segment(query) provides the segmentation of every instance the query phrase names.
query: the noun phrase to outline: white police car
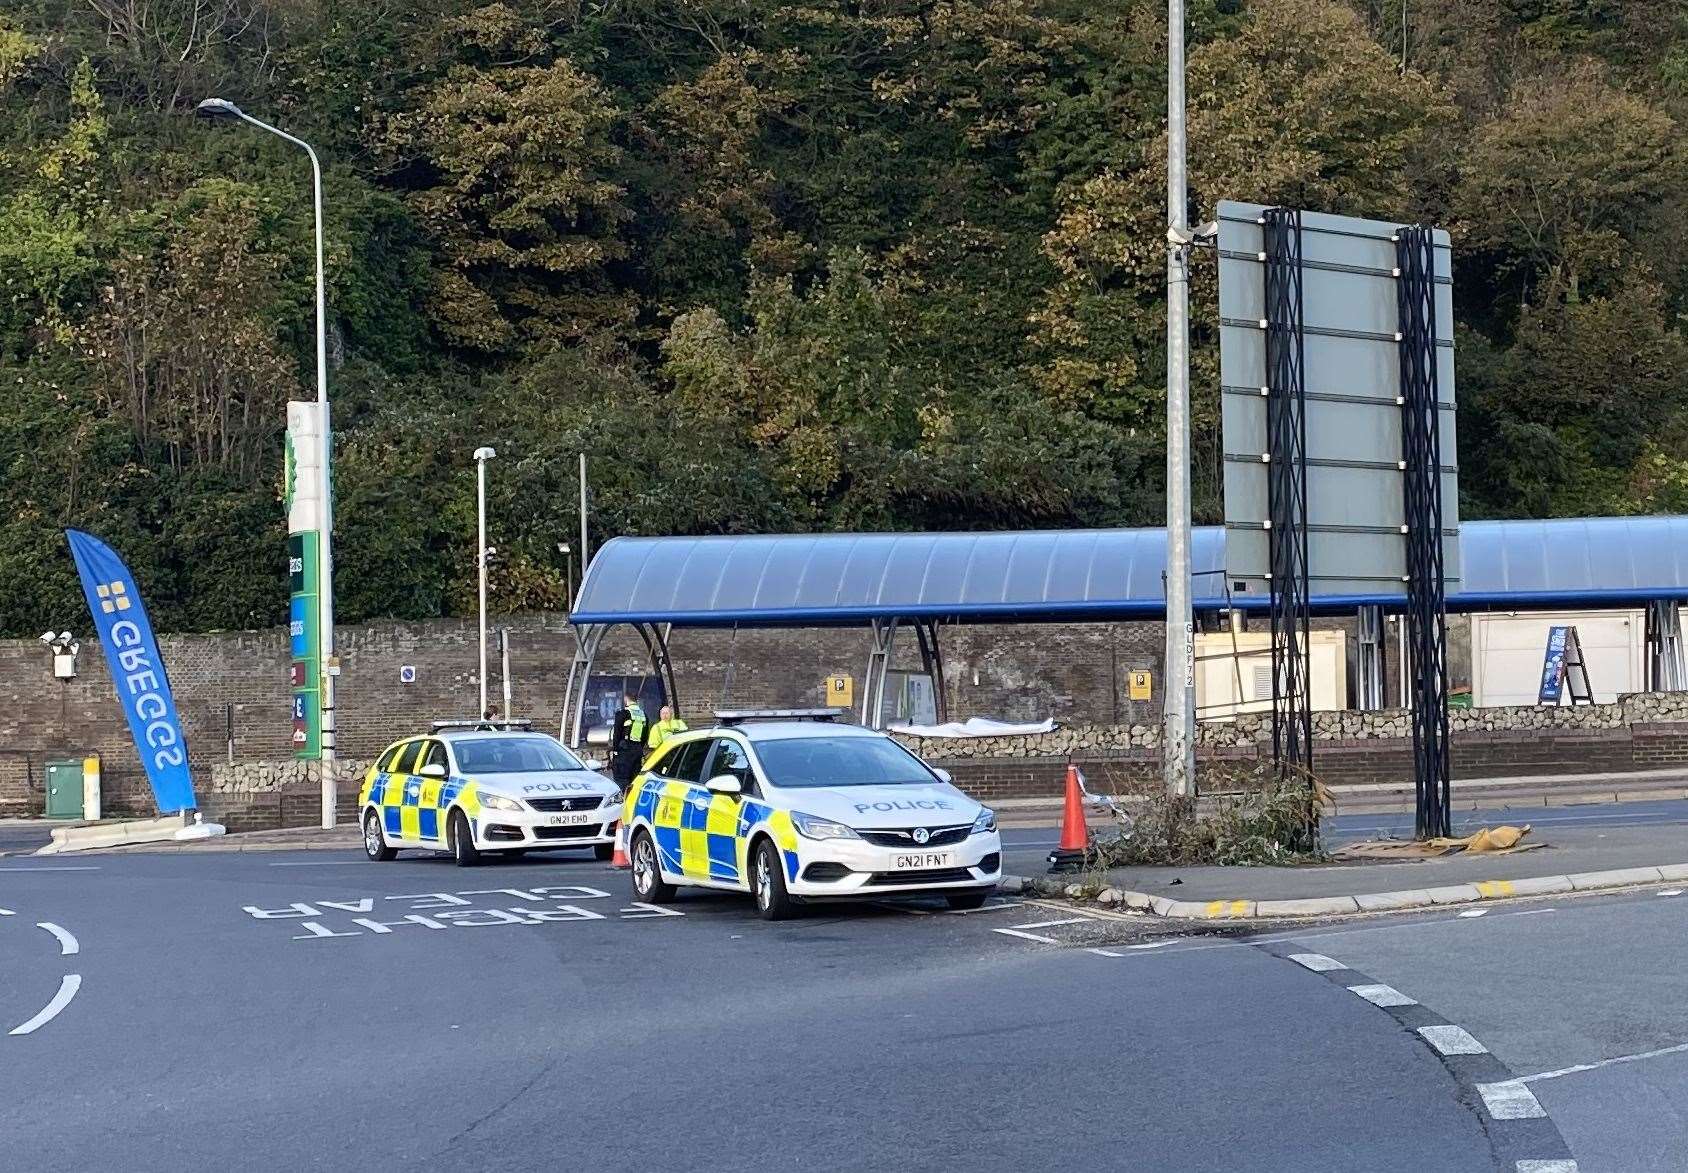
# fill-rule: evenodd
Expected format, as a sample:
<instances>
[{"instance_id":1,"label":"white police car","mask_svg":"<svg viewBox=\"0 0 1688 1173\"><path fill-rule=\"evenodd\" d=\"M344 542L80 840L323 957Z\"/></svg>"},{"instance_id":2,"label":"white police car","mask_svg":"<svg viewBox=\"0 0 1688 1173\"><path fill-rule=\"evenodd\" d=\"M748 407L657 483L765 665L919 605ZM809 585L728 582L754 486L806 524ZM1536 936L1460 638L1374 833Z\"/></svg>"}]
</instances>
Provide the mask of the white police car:
<instances>
[{"instance_id":1,"label":"white police car","mask_svg":"<svg viewBox=\"0 0 1688 1173\"><path fill-rule=\"evenodd\" d=\"M946 772L933 769L887 735L833 720L833 709L718 713L719 726L679 735L666 743L629 788L624 812L634 888L640 901L661 903L673 897L676 886L698 886L751 892L763 917L776 920L790 914L796 901L941 893L953 908L979 907L1001 880L1001 842L992 812L953 787Z\"/></svg>"},{"instance_id":2,"label":"white police car","mask_svg":"<svg viewBox=\"0 0 1688 1173\"><path fill-rule=\"evenodd\" d=\"M385 749L363 779L358 806L365 849L371 860L388 861L402 848L450 851L460 866L474 865L488 852L519 854L529 850L591 847L599 860L610 860L619 823L622 795L617 787L551 737L521 728L528 723L436 722L431 733L397 742Z\"/></svg>"}]
</instances>

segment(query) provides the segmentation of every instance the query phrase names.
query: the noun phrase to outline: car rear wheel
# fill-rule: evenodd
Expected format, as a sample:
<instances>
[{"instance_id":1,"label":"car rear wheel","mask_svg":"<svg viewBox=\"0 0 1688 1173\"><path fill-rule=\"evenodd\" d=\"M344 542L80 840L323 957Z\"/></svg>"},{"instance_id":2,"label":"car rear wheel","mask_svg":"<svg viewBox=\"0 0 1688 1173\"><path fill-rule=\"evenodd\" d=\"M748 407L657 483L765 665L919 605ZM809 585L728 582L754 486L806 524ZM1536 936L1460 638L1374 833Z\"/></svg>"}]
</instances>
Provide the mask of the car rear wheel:
<instances>
[{"instance_id":1,"label":"car rear wheel","mask_svg":"<svg viewBox=\"0 0 1688 1173\"><path fill-rule=\"evenodd\" d=\"M385 862L393 860L397 854L397 849L386 844L379 814L376 810L370 810L365 813L363 824L363 838L366 854L372 861Z\"/></svg>"},{"instance_id":2,"label":"car rear wheel","mask_svg":"<svg viewBox=\"0 0 1688 1173\"><path fill-rule=\"evenodd\" d=\"M981 908L991 893L987 890L967 892L949 892L944 895L949 908L956 910L971 910Z\"/></svg>"},{"instance_id":3,"label":"car rear wheel","mask_svg":"<svg viewBox=\"0 0 1688 1173\"><path fill-rule=\"evenodd\" d=\"M452 813L450 825L450 844L454 862L460 867L472 867L481 862L482 855L474 843L467 818L460 809Z\"/></svg>"},{"instance_id":4,"label":"car rear wheel","mask_svg":"<svg viewBox=\"0 0 1688 1173\"><path fill-rule=\"evenodd\" d=\"M778 851L770 840L764 839L757 846L752 867L752 888L759 914L766 920L778 920L790 918L796 911L795 903L788 893Z\"/></svg>"},{"instance_id":5,"label":"car rear wheel","mask_svg":"<svg viewBox=\"0 0 1688 1173\"><path fill-rule=\"evenodd\" d=\"M653 904L663 904L673 900L676 892L674 886L665 881L661 875L654 843L649 833L642 829L635 832L632 846L631 867L634 891L640 901Z\"/></svg>"}]
</instances>

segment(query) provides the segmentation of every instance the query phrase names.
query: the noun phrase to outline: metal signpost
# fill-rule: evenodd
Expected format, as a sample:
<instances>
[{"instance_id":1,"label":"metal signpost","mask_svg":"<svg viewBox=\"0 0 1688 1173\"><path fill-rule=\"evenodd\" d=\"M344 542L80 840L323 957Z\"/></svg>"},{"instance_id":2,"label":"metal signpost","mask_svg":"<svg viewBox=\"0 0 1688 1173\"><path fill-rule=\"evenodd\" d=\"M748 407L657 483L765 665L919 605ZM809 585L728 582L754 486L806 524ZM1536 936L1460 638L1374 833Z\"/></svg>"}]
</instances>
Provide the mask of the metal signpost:
<instances>
[{"instance_id":1,"label":"metal signpost","mask_svg":"<svg viewBox=\"0 0 1688 1173\"><path fill-rule=\"evenodd\" d=\"M1460 579L1455 450L1451 251L1446 233L1420 227L1223 201L1219 209L1221 373L1227 573L1232 594L1267 596L1272 617L1274 750L1280 772L1312 766L1307 644L1313 600L1350 600L1355 608L1387 601L1405 614L1421 837L1448 833L1448 761L1445 590Z\"/></svg>"}]
</instances>

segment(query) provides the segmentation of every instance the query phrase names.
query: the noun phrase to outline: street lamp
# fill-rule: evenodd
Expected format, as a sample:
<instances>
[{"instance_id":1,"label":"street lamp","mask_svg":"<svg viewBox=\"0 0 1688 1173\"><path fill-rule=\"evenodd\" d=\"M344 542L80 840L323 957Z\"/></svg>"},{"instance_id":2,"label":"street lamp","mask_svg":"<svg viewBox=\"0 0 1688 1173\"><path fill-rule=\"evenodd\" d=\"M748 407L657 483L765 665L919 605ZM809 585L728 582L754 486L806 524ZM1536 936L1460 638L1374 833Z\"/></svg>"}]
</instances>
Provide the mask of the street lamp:
<instances>
[{"instance_id":1,"label":"street lamp","mask_svg":"<svg viewBox=\"0 0 1688 1173\"><path fill-rule=\"evenodd\" d=\"M327 389L324 245L321 172L318 156L309 143L247 114L232 102L218 98L206 98L195 107L196 117L219 121L242 121L275 135L305 150L312 166L315 248L316 370L322 446L321 461L323 515L321 520L318 593L320 602L321 693L321 779L322 793L321 826L328 830L335 825L337 788L334 776L335 752L335 685L338 669L335 655L332 540L333 519L331 465L332 444Z\"/></svg>"},{"instance_id":2,"label":"street lamp","mask_svg":"<svg viewBox=\"0 0 1688 1173\"><path fill-rule=\"evenodd\" d=\"M565 583L566 605L568 611L572 613L573 599L572 564L571 546L566 542L558 542L555 547L565 563Z\"/></svg>"},{"instance_id":3,"label":"street lamp","mask_svg":"<svg viewBox=\"0 0 1688 1173\"><path fill-rule=\"evenodd\" d=\"M478 564L479 614L479 684L480 716L484 718L488 710L487 681L487 575L488 553L486 542L486 465L496 454L495 448L484 446L476 449L473 455L477 468Z\"/></svg>"}]
</instances>

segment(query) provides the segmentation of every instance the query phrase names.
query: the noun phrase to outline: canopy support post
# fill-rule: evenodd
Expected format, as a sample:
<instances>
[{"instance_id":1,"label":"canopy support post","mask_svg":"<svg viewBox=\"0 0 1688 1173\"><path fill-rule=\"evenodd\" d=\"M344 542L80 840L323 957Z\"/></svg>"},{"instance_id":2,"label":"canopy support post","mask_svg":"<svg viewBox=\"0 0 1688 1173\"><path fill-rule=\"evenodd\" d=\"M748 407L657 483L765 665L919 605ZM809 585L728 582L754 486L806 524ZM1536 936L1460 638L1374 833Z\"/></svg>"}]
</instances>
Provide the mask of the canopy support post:
<instances>
[{"instance_id":1,"label":"canopy support post","mask_svg":"<svg viewBox=\"0 0 1688 1173\"><path fill-rule=\"evenodd\" d=\"M562 707L559 737L566 745L578 748L581 744L583 715L587 691L594 662L603 637L609 625L587 624L576 628L577 646L570 668Z\"/></svg>"},{"instance_id":2,"label":"canopy support post","mask_svg":"<svg viewBox=\"0 0 1688 1173\"><path fill-rule=\"evenodd\" d=\"M932 681L935 707L935 723L940 725L948 722L947 692L944 679L942 657L938 637L938 620L917 621L916 627L917 639L922 659L923 670Z\"/></svg>"},{"instance_id":3,"label":"canopy support post","mask_svg":"<svg viewBox=\"0 0 1688 1173\"><path fill-rule=\"evenodd\" d=\"M865 675L861 719L864 726L875 729L883 728L883 696L885 677L888 669L897 627L897 620L893 618L886 620L873 620L871 624L873 645Z\"/></svg>"},{"instance_id":4,"label":"canopy support post","mask_svg":"<svg viewBox=\"0 0 1688 1173\"><path fill-rule=\"evenodd\" d=\"M1684 684L1684 668L1679 604L1675 600L1659 599L1647 603L1645 620L1647 655L1646 689L1651 692L1681 691Z\"/></svg>"},{"instance_id":5,"label":"canopy support post","mask_svg":"<svg viewBox=\"0 0 1688 1173\"><path fill-rule=\"evenodd\" d=\"M1358 706L1361 710L1372 711L1383 709L1385 692L1384 620L1381 606L1361 606L1358 610Z\"/></svg>"}]
</instances>

